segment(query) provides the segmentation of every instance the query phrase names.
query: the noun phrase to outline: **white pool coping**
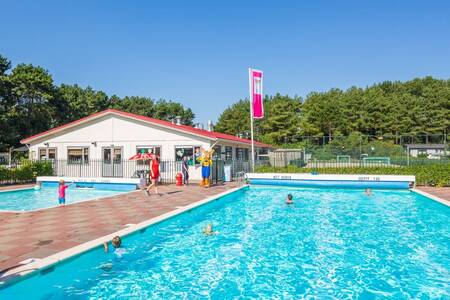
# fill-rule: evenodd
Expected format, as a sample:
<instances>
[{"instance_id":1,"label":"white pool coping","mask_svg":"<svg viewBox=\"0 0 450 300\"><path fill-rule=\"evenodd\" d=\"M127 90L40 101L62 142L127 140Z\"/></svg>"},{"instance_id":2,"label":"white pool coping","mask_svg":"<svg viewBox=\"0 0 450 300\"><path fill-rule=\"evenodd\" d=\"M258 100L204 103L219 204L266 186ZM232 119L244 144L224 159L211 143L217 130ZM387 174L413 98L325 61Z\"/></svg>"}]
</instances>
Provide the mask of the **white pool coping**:
<instances>
[{"instance_id":1,"label":"white pool coping","mask_svg":"<svg viewBox=\"0 0 450 300\"><path fill-rule=\"evenodd\" d=\"M173 217L180 214L218 199L229 194L248 187L248 185L243 185L209 197L195 202L142 222L137 224L126 224L124 229L115 232L62 251L41 259L37 259L28 264L23 265L16 268L11 269L0 275L0 287L16 280L20 280L20 278L53 266L75 256L96 248L106 242L110 242L114 236L119 236L123 237L145 228Z\"/></svg>"},{"instance_id":2,"label":"white pool coping","mask_svg":"<svg viewBox=\"0 0 450 300\"><path fill-rule=\"evenodd\" d=\"M111 177L112 178L104 177L77 177L55 176L39 176L35 179L37 183L42 182L58 182L59 180L63 180L67 182L88 183L95 183L116 184L134 184L139 187L147 178L133 178Z\"/></svg>"},{"instance_id":3,"label":"white pool coping","mask_svg":"<svg viewBox=\"0 0 450 300\"><path fill-rule=\"evenodd\" d=\"M439 197L426 192L420 190L416 188L410 190L412 191L419 194L431 199L440 203L448 207L450 207L450 201L447 201Z\"/></svg>"}]
</instances>

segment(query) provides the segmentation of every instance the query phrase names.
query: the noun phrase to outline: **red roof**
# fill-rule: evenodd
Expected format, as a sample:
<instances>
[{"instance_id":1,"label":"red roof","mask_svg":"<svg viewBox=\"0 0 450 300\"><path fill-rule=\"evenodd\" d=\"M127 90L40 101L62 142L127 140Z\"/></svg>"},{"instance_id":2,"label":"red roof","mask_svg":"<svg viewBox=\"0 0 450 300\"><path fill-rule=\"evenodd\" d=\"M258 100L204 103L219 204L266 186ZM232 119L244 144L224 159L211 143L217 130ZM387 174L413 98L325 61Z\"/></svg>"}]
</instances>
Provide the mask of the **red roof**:
<instances>
[{"instance_id":1,"label":"red roof","mask_svg":"<svg viewBox=\"0 0 450 300\"><path fill-rule=\"evenodd\" d=\"M242 143L251 144L251 140L237 137L232 135L210 131L185 125L177 125L167 121L148 117L113 109L108 109L103 111L102 111L80 119L54 128L26 138L21 140L21 144L26 144L33 140L62 130L66 128L69 128L81 123L109 114L114 114L142 121L153 124L171 128L177 130L212 139L216 139L225 140ZM254 142L255 146L273 148L273 146L255 141Z\"/></svg>"}]
</instances>

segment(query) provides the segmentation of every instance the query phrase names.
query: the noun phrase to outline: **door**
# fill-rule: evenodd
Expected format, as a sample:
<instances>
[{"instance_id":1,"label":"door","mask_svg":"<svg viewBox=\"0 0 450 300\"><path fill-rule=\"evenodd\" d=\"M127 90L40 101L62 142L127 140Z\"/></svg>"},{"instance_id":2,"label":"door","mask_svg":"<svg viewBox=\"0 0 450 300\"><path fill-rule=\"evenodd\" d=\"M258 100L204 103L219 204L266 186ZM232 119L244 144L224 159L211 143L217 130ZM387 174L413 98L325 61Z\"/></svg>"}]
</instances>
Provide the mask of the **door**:
<instances>
[{"instance_id":1,"label":"door","mask_svg":"<svg viewBox=\"0 0 450 300\"><path fill-rule=\"evenodd\" d=\"M102 158L103 156L102 165L102 177L123 177L122 153L122 147L104 147L102 150Z\"/></svg>"}]
</instances>

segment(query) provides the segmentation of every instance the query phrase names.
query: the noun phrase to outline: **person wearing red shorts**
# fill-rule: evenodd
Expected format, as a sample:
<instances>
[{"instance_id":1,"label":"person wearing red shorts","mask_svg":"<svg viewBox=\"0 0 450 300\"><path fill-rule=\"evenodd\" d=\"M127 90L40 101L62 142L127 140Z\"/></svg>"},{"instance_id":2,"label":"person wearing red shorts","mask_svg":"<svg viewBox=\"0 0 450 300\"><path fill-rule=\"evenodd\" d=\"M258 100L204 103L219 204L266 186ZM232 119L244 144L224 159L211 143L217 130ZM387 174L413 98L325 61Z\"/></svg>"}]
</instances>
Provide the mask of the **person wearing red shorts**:
<instances>
[{"instance_id":1,"label":"person wearing red shorts","mask_svg":"<svg viewBox=\"0 0 450 300\"><path fill-rule=\"evenodd\" d=\"M154 185L155 189L155 194L159 195L158 190L158 182L160 174L160 170L159 157L157 157L155 158L150 160L150 172L149 176L151 181L151 184L146 188L146 192L149 196L150 194L150 190Z\"/></svg>"}]
</instances>

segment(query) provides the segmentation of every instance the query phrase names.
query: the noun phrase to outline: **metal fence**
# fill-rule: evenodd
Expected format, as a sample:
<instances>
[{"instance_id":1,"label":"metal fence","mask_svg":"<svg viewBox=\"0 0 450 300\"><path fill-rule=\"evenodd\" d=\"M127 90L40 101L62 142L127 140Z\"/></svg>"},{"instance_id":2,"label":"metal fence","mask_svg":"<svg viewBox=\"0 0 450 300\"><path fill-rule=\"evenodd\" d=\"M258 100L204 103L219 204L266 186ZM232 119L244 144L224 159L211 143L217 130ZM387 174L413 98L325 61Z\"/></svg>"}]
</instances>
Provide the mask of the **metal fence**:
<instances>
[{"instance_id":1,"label":"metal fence","mask_svg":"<svg viewBox=\"0 0 450 300\"><path fill-rule=\"evenodd\" d=\"M265 172L276 171L282 168L306 168L310 169L331 168L373 167L396 167L422 165L450 164L450 157L446 155L438 157L409 157L406 152L398 148L392 153L383 148L375 149L371 154L361 153L360 149L348 148L340 149L323 147L321 148L287 149L275 151L255 161L256 170ZM88 178L148 178L149 172L149 162L122 160L92 160L86 161L46 160L47 167L43 173L42 168L35 169L37 164L31 164L35 167L30 169L30 163L22 164L14 161L11 165L0 165L0 184L15 184L32 182L36 172L38 175L47 174L57 176ZM225 172L229 171L231 180L235 179L237 174L241 172L251 172L251 162L244 160L214 160L211 172L211 179L214 184L225 180ZM180 161L160 161L161 182L166 183L174 183L176 174L181 172L182 166ZM199 179L201 170L199 165L190 166L191 180L196 176L192 175L196 172Z\"/></svg>"},{"instance_id":2,"label":"metal fence","mask_svg":"<svg viewBox=\"0 0 450 300\"><path fill-rule=\"evenodd\" d=\"M35 161L48 164L48 170L46 174L54 176L65 177L92 178L149 178L150 167L148 162L124 160L112 160L108 161L100 160L78 161L60 160ZM25 175L25 166L33 165L33 162L27 161L26 163L14 162L10 165L4 165L0 166L0 184L9 184L28 183L33 181L33 171L27 170ZM230 170L231 179L235 178L237 173L244 171L249 172L251 168L250 161L232 160L214 160L212 165L211 174L211 179L213 183L223 182L225 178L225 170L228 166ZM182 165L181 161L160 161L160 174L162 183L174 183L176 175L182 171ZM200 177L201 169L200 165L192 165L190 168L191 180L195 171ZM36 172L39 176L42 172Z\"/></svg>"},{"instance_id":3,"label":"metal fence","mask_svg":"<svg viewBox=\"0 0 450 300\"><path fill-rule=\"evenodd\" d=\"M360 138L363 143L371 141L382 140L387 142L391 142L398 145L413 144L425 144L448 143L450 140L450 134L446 133L435 134L431 133L426 134L394 134L372 135L360 135L359 139ZM344 136L338 135L334 136L322 135L311 136L297 135L292 135L285 138L284 142L285 144L300 143L307 143L313 145L318 145L322 146L327 144L338 139L345 139L349 136Z\"/></svg>"}]
</instances>

